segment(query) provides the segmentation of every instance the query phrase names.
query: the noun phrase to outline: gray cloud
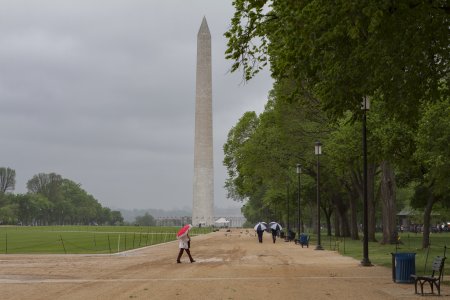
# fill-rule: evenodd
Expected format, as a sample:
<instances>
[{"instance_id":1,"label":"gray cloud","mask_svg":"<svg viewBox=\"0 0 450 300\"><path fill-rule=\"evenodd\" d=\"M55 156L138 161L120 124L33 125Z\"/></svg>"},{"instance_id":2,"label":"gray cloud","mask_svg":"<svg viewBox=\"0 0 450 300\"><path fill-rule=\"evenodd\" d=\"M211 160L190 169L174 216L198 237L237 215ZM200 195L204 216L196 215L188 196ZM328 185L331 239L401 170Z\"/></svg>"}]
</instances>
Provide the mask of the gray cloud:
<instances>
[{"instance_id":1,"label":"gray cloud","mask_svg":"<svg viewBox=\"0 0 450 300\"><path fill-rule=\"evenodd\" d=\"M0 12L0 125L3 129L1 166L10 167L17 171L16 193L26 192L26 182L34 175L41 172L54 172L80 183L90 193L104 205L114 208L158 208L191 207L192 201L193 152L195 96L196 36L202 19L206 15L212 35L215 185L215 205L220 207L237 206L231 200L225 199L224 182L227 172L222 165L224 144L229 130L246 110L262 111L272 81L266 73L245 85L241 85L241 74L229 74L230 62L223 59L227 41L222 35L228 28L233 11L230 1L124 1L56 1L3 0Z\"/></svg>"}]
</instances>

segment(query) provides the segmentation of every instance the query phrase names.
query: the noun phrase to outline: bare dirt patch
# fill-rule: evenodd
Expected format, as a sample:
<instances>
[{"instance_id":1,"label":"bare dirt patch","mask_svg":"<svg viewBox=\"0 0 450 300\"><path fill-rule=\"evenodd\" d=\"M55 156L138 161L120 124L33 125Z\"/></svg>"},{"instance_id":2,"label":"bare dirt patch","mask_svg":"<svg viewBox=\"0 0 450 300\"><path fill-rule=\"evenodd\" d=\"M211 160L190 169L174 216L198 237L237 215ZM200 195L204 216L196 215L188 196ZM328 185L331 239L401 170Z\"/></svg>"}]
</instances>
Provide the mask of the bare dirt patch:
<instances>
[{"instance_id":1,"label":"bare dirt patch","mask_svg":"<svg viewBox=\"0 0 450 300\"><path fill-rule=\"evenodd\" d=\"M191 264L184 254L181 264L177 264L178 242L172 242L114 255L0 255L0 299L186 299L377 299L424 299L414 293L414 286L410 284L397 284L392 282L391 269L377 266L369 267L361 267L358 261L330 251L315 251L314 247L306 248L279 240L274 245L268 235L264 235L264 242L260 245L253 231L234 229L230 232L221 231L192 238L191 252L196 262ZM443 287L441 293L444 297L450 297L449 287Z\"/></svg>"}]
</instances>

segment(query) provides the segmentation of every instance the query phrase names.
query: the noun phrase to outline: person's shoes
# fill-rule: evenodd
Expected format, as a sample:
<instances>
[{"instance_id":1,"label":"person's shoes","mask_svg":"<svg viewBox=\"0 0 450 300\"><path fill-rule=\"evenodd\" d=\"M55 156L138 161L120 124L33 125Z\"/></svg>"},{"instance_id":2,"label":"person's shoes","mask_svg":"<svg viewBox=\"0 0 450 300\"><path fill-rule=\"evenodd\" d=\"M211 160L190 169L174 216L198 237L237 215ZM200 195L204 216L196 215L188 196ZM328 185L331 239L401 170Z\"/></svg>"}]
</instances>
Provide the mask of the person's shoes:
<instances>
[{"instance_id":1,"label":"person's shoes","mask_svg":"<svg viewBox=\"0 0 450 300\"><path fill-rule=\"evenodd\" d=\"M194 263L195 261L196 260L191 260L191 263Z\"/></svg>"},{"instance_id":2,"label":"person's shoes","mask_svg":"<svg viewBox=\"0 0 450 300\"><path fill-rule=\"evenodd\" d=\"M177 260L177 263L181 263L181 261L179 260Z\"/></svg>"}]
</instances>

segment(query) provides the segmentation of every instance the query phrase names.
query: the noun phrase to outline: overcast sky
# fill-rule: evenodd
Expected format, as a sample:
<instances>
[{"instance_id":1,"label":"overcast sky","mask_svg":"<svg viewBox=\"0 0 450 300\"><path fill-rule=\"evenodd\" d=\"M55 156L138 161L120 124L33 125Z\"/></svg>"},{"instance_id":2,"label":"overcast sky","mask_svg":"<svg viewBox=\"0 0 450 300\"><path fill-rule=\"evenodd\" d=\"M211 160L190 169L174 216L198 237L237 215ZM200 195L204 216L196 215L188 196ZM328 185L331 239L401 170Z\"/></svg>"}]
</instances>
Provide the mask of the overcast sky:
<instances>
[{"instance_id":1,"label":"overcast sky","mask_svg":"<svg viewBox=\"0 0 450 300\"><path fill-rule=\"evenodd\" d=\"M215 206L223 208L240 206L228 198L223 187L227 170L222 166L224 145L229 130L246 111L262 112L272 81L267 72L242 85L242 73L229 74L231 62L224 59L226 40L222 34L228 29L233 12L230 0L166 0L162 1L138 0L72 0L2 0L0 12L0 125L2 130L0 166L16 169L16 193L26 193L26 182L38 173L55 173L79 183L103 205L115 209L154 208L159 209L192 208L192 200L195 100L196 37L203 16L206 16L212 38L213 100Z\"/></svg>"}]
</instances>

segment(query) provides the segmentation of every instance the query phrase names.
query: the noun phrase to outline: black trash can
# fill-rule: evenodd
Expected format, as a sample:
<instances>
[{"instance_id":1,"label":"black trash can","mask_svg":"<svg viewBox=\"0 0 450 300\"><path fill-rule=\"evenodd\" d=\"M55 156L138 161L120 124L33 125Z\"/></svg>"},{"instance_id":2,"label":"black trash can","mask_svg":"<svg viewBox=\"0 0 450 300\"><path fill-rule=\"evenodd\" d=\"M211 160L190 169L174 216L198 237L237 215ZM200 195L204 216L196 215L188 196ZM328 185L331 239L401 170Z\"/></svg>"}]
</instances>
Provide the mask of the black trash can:
<instances>
[{"instance_id":1,"label":"black trash can","mask_svg":"<svg viewBox=\"0 0 450 300\"><path fill-rule=\"evenodd\" d=\"M414 281L410 275L415 274L415 257L416 253L392 253L392 271L393 281L397 283L413 283Z\"/></svg>"}]
</instances>

